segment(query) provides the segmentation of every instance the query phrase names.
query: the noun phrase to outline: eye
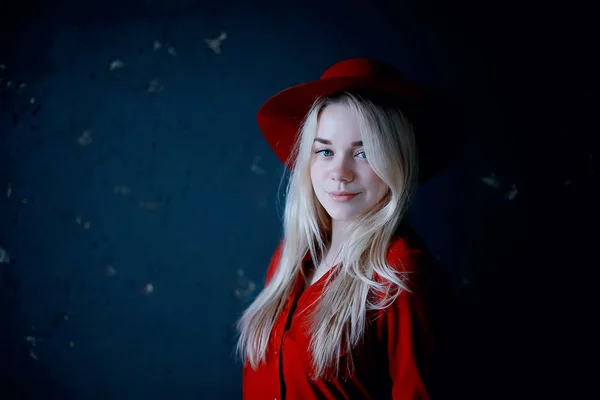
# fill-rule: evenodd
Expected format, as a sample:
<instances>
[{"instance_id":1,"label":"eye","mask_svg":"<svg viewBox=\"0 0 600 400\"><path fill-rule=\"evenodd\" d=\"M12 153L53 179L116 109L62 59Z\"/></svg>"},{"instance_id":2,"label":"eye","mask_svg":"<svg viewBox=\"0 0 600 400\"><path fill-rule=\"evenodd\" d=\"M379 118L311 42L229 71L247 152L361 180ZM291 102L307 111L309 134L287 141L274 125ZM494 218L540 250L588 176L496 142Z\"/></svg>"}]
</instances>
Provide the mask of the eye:
<instances>
[{"instance_id":1,"label":"eye","mask_svg":"<svg viewBox=\"0 0 600 400\"><path fill-rule=\"evenodd\" d=\"M361 158L365 159L367 158L365 152L361 150L361 151L356 154L358 156Z\"/></svg>"},{"instance_id":2,"label":"eye","mask_svg":"<svg viewBox=\"0 0 600 400\"><path fill-rule=\"evenodd\" d=\"M325 157L329 157L333 155L333 152L331 150L325 149L322 149L315 151L315 154L320 154Z\"/></svg>"}]
</instances>

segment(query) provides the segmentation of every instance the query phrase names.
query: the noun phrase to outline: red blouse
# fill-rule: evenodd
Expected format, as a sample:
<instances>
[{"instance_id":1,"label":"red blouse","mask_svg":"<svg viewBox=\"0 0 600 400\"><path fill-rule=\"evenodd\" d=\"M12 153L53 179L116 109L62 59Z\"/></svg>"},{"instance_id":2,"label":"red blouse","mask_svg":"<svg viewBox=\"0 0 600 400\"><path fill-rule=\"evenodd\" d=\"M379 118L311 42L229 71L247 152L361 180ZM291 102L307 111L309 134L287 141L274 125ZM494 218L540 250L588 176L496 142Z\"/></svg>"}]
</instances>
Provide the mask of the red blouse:
<instances>
[{"instance_id":1,"label":"red blouse","mask_svg":"<svg viewBox=\"0 0 600 400\"><path fill-rule=\"evenodd\" d=\"M256 371L247 363L243 370L243 398L249 400L296 399L300 400L321 399L430 399L430 394L425 384L423 371L432 355L433 345L428 312L424 296L419 289L417 274L409 274L411 293L403 291L389 307L382 311L371 311L380 314L368 327L363 345L358 349L353 350L355 373L348 379L319 379L315 381L310 380L312 368L308 352L310 337L304 327L312 302L319 298L325 289L325 281L331 270L304 291L303 279L298 279L297 284L282 313L278 318L271 334L266 363L261 363ZM390 246L388 262L403 271L410 270L417 273L417 262L420 251L409 248L405 240L396 238ZM280 258L281 244L272 257L266 279L267 285L273 275Z\"/></svg>"}]
</instances>

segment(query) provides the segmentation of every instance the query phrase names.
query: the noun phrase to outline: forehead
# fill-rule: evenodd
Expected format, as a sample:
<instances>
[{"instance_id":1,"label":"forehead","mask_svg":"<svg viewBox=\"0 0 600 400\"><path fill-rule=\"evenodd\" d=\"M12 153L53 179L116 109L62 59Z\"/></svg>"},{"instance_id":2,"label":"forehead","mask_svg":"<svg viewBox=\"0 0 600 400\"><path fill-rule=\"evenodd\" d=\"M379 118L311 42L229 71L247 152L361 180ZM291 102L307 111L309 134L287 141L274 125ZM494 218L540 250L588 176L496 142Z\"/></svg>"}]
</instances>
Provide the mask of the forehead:
<instances>
[{"instance_id":1,"label":"forehead","mask_svg":"<svg viewBox=\"0 0 600 400\"><path fill-rule=\"evenodd\" d=\"M321 111L318 122L316 136L320 138L332 141L333 144L357 141L361 139L361 136L358 122L358 118L355 112L348 107L340 104L330 104Z\"/></svg>"}]
</instances>

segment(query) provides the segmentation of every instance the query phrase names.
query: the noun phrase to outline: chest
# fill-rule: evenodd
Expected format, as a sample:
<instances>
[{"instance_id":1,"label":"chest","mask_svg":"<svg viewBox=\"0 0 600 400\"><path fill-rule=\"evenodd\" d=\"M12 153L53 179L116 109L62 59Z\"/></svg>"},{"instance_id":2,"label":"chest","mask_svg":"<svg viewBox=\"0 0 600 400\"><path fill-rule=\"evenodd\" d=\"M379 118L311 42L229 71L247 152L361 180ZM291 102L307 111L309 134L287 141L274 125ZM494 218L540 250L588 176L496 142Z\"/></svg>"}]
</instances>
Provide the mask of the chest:
<instances>
[{"instance_id":1,"label":"chest","mask_svg":"<svg viewBox=\"0 0 600 400\"><path fill-rule=\"evenodd\" d=\"M305 289L313 285L317 282L321 280L322 277L332 268L322 262L315 268L312 263L308 264L305 272L306 276L306 282Z\"/></svg>"},{"instance_id":2,"label":"chest","mask_svg":"<svg viewBox=\"0 0 600 400\"><path fill-rule=\"evenodd\" d=\"M313 270L312 276L307 276L306 287L302 288L302 285L298 285L295 291L288 299L281 313L276 320L269 348L269 353L276 356L281 365L293 365L294 369L298 368L308 373L312 370L311 347L312 329L317 328L312 325L315 308L320 307L326 291L326 280L330 271L324 264ZM352 358L367 358L376 357L381 343L375 325L366 327L364 345L352 351ZM346 351L341 355L346 357Z\"/></svg>"},{"instance_id":3,"label":"chest","mask_svg":"<svg viewBox=\"0 0 600 400\"><path fill-rule=\"evenodd\" d=\"M302 280L298 280L294 291L285 302L282 311L276 319L267 347L266 362L259 367L257 371L246 369L244 392L257 394L253 399L273 398L280 399L297 400L349 398L356 399L373 399L390 397L377 395L378 392L387 393L388 387L387 383L382 381L382 377L388 376L385 348L373 324L367 329L365 339L360 347L341 354L339 360L343 366L347 356L354 360L356 369L352 376L348 375L312 380L314 369L311 345L311 331L312 313L322 300L327 288L326 282L330 271L316 268L313 275L307 278L307 283L314 283L303 288Z\"/></svg>"}]
</instances>

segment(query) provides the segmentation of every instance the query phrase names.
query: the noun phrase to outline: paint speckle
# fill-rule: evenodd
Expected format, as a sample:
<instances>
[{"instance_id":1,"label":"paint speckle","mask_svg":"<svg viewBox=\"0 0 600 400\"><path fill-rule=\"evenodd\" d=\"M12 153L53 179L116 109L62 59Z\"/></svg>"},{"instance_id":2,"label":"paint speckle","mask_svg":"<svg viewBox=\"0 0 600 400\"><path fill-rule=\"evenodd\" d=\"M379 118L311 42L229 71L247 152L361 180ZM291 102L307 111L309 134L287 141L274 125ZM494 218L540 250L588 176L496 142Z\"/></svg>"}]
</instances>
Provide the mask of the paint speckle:
<instances>
[{"instance_id":1,"label":"paint speckle","mask_svg":"<svg viewBox=\"0 0 600 400\"><path fill-rule=\"evenodd\" d=\"M141 201L140 203L140 207L141 207L148 210L154 210L158 208L158 204L156 202L148 201Z\"/></svg>"},{"instance_id":2,"label":"paint speckle","mask_svg":"<svg viewBox=\"0 0 600 400\"><path fill-rule=\"evenodd\" d=\"M105 268L105 273L107 277L112 277L116 275L117 273L116 269L111 265L109 263Z\"/></svg>"},{"instance_id":3,"label":"paint speckle","mask_svg":"<svg viewBox=\"0 0 600 400\"><path fill-rule=\"evenodd\" d=\"M512 184L511 189L506 193L504 197L506 200L513 201L517 196L518 192L517 188L515 184Z\"/></svg>"},{"instance_id":4,"label":"paint speckle","mask_svg":"<svg viewBox=\"0 0 600 400\"><path fill-rule=\"evenodd\" d=\"M241 269L237 269L237 278L236 287L233 292L235 297L241 300L247 300L253 293L256 288L256 284L251 280L246 277L244 271Z\"/></svg>"},{"instance_id":5,"label":"paint speckle","mask_svg":"<svg viewBox=\"0 0 600 400\"><path fill-rule=\"evenodd\" d=\"M493 172L489 176L483 177L481 179L482 182L487 185L491 187L496 189L499 188L500 184L500 183Z\"/></svg>"},{"instance_id":6,"label":"paint speckle","mask_svg":"<svg viewBox=\"0 0 600 400\"><path fill-rule=\"evenodd\" d=\"M160 80L155 78L150 81L148 85L147 90L150 93L161 92L163 89L164 88L160 81Z\"/></svg>"},{"instance_id":7,"label":"paint speckle","mask_svg":"<svg viewBox=\"0 0 600 400\"><path fill-rule=\"evenodd\" d=\"M257 164L261 159L258 155L254 160L250 167L250 170L254 173L258 175L263 175L265 172L265 170Z\"/></svg>"},{"instance_id":8,"label":"paint speckle","mask_svg":"<svg viewBox=\"0 0 600 400\"><path fill-rule=\"evenodd\" d=\"M79 145L85 147L85 146L89 146L92 142L92 133L90 129L86 130L78 137L77 141Z\"/></svg>"},{"instance_id":9,"label":"paint speckle","mask_svg":"<svg viewBox=\"0 0 600 400\"><path fill-rule=\"evenodd\" d=\"M131 195L131 190L128 186L122 185L116 185L113 187L113 191L116 195L117 194L124 196L128 196L130 193Z\"/></svg>"},{"instance_id":10,"label":"paint speckle","mask_svg":"<svg viewBox=\"0 0 600 400\"><path fill-rule=\"evenodd\" d=\"M112 71L119 69L121 69L125 67L125 65L120 59L116 59L110 63L109 70Z\"/></svg>"},{"instance_id":11,"label":"paint speckle","mask_svg":"<svg viewBox=\"0 0 600 400\"><path fill-rule=\"evenodd\" d=\"M6 250L1 247L0 248L0 264L10 264L10 256Z\"/></svg>"},{"instance_id":12,"label":"paint speckle","mask_svg":"<svg viewBox=\"0 0 600 400\"><path fill-rule=\"evenodd\" d=\"M150 295L148 294L152 294L154 291L154 287L152 283L148 283L144 285L143 290L144 293Z\"/></svg>"},{"instance_id":13,"label":"paint speckle","mask_svg":"<svg viewBox=\"0 0 600 400\"><path fill-rule=\"evenodd\" d=\"M214 38L204 39L204 42L207 46L210 49L217 55L221 54L221 44L226 38L227 40L227 34L226 32L222 32L218 37Z\"/></svg>"}]
</instances>

